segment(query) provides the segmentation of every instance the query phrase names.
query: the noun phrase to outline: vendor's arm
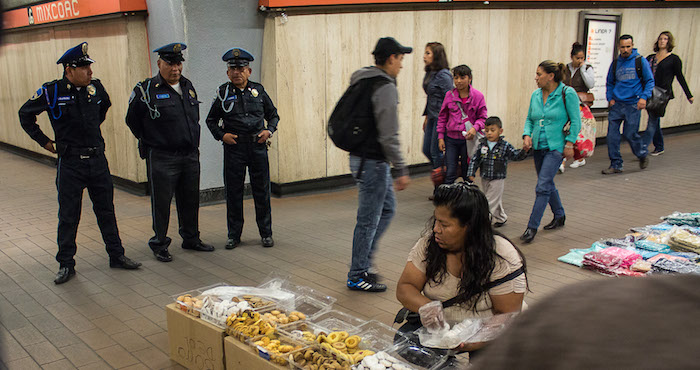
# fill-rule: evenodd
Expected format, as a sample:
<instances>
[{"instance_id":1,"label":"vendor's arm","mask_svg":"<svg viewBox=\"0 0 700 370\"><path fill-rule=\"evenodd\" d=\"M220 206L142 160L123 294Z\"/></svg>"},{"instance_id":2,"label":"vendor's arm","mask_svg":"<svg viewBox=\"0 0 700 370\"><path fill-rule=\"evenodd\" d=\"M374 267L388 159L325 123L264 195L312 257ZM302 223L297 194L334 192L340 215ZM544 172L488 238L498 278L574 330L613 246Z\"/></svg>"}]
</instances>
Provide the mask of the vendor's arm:
<instances>
[{"instance_id":1,"label":"vendor's arm","mask_svg":"<svg viewBox=\"0 0 700 370\"><path fill-rule=\"evenodd\" d=\"M416 313L420 307L432 301L421 293L427 281L426 275L416 267L410 260L406 265L400 278L397 285L397 291L396 296L403 306Z\"/></svg>"}]
</instances>

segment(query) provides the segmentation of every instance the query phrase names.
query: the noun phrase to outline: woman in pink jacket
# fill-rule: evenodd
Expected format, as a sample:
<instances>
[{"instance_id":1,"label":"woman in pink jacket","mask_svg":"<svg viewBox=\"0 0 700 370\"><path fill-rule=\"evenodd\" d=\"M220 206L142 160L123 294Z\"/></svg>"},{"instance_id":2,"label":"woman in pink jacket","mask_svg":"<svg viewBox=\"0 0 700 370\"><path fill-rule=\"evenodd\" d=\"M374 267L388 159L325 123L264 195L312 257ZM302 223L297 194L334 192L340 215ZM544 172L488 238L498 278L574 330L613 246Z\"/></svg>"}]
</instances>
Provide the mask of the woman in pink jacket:
<instances>
[{"instance_id":1,"label":"woman in pink jacket","mask_svg":"<svg viewBox=\"0 0 700 370\"><path fill-rule=\"evenodd\" d=\"M445 152L445 159L447 170L445 184L452 184L458 176L457 171L461 161L461 175L466 177L468 161L474 154L479 138L483 136L484 122L488 116L484 97L482 93L471 86L472 80L472 71L467 65L459 65L452 70L453 77L456 88L446 93L438 118L437 129L440 150Z\"/></svg>"}]
</instances>

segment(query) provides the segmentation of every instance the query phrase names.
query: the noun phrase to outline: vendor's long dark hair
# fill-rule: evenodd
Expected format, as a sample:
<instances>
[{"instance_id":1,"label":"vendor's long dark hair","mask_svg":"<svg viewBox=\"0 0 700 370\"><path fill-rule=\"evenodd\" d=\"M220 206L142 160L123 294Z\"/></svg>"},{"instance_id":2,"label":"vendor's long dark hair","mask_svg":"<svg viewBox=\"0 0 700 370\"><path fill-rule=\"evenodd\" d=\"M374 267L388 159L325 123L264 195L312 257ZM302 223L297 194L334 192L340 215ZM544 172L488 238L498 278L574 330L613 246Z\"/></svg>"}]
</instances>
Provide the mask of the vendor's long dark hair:
<instances>
[{"instance_id":1,"label":"vendor's long dark hair","mask_svg":"<svg viewBox=\"0 0 700 370\"><path fill-rule=\"evenodd\" d=\"M488 202L485 196L475 185L460 184L442 185L435 191L433 205L447 207L451 211L451 215L459 220L461 226L467 226L465 239L462 275L460 281L458 297L461 304L473 299L472 310L476 310L476 304L482 297L485 292L483 286L488 283L496 264L497 258L502 258L496 251L495 235L504 236L494 231L491 225ZM426 259L426 274L428 281L442 282L448 272L446 266L446 252L436 243L433 228L435 221L434 217L430 219L426 234L429 238ZM524 270L526 274L525 258L520 250L514 246L521 258Z\"/></svg>"}]
</instances>

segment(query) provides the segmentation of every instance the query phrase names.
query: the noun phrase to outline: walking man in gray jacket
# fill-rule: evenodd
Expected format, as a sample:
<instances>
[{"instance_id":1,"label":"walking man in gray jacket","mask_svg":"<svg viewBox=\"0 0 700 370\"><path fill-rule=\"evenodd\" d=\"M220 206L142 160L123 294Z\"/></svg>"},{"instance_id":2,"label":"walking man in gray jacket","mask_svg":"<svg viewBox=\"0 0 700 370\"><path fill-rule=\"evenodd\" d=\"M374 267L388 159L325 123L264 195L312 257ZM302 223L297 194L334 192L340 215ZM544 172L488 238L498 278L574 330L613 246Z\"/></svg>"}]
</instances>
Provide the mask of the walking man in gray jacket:
<instances>
[{"instance_id":1,"label":"walking man in gray jacket","mask_svg":"<svg viewBox=\"0 0 700 370\"><path fill-rule=\"evenodd\" d=\"M387 286L377 281L379 275L368 272L372 266L372 256L376 250L379 239L387 228L395 212L396 203L394 185L398 191L405 189L410 182L405 161L402 155L398 138L398 93L396 85L396 78L401 69L404 55L412 52L412 48L403 46L390 36L378 40L374 52L375 66L366 67L352 73L350 84L363 84L367 88L369 104L363 105L371 109L376 126L376 135L370 136L359 149L350 153L350 169L359 189L358 200L357 224L354 231L351 268L348 274L347 287L352 290L376 292L386 291ZM393 185L390 169L390 162L400 174Z\"/></svg>"}]
</instances>

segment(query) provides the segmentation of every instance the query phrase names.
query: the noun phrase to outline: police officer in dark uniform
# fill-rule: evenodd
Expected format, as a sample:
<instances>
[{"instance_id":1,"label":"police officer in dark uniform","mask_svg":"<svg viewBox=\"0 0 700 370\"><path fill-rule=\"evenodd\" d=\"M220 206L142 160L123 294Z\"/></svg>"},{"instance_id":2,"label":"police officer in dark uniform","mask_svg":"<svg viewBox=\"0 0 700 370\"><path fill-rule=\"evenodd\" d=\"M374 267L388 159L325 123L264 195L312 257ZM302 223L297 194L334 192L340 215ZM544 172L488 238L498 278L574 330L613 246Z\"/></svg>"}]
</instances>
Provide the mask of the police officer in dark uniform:
<instances>
[{"instance_id":1,"label":"police officer in dark uniform","mask_svg":"<svg viewBox=\"0 0 700 370\"><path fill-rule=\"evenodd\" d=\"M168 250L171 240L167 235L170 213L170 205L174 194L176 199L180 235L183 241L182 248L200 251L214 251L215 247L203 243L200 239L198 220L200 168L199 155L200 128L199 121L199 101L191 81L181 75L184 59L182 53L186 48L185 43L171 43L155 50L159 55L158 65L159 73L155 76L138 83L132 92L126 117L126 123L139 141L139 150L142 158L146 159L150 187L154 235L148 243L158 261L165 262L172 261L172 257Z\"/></svg>"},{"instance_id":2,"label":"police officer in dark uniform","mask_svg":"<svg viewBox=\"0 0 700 370\"><path fill-rule=\"evenodd\" d=\"M256 219L263 247L270 247L274 246L271 225L270 190L269 165L267 151L267 141L276 130L279 119L276 108L261 84L248 80L252 71L248 64L255 59L249 52L240 48L233 48L225 53L222 58L228 64L227 75L230 81L220 86L207 118L206 122L215 139L223 141L224 151L224 180L226 189L228 238L226 248L233 249L239 245L244 221L243 214L243 194L246 166L248 168L256 212ZM266 119L267 127L263 124Z\"/></svg>"},{"instance_id":3,"label":"police officer in dark uniform","mask_svg":"<svg viewBox=\"0 0 700 370\"><path fill-rule=\"evenodd\" d=\"M110 261L111 268L137 269L141 264L126 257L118 232L113 201L113 183L104 151L105 146L100 127L111 105L110 99L99 79L91 79L92 74L91 65L94 61L87 54L88 44L84 42L66 51L56 63L64 65L64 77L44 84L19 110L19 117L22 128L41 146L52 153L58 153L57 177L56 182L59 202L58 251L56 258L60 266L54 282L61 285L75 275L76 235L81 212L83 189L87 188ZM36 116L46 110L54 132L55 142L48 138L37 124Z\"/></svg>"}]
</instances>

